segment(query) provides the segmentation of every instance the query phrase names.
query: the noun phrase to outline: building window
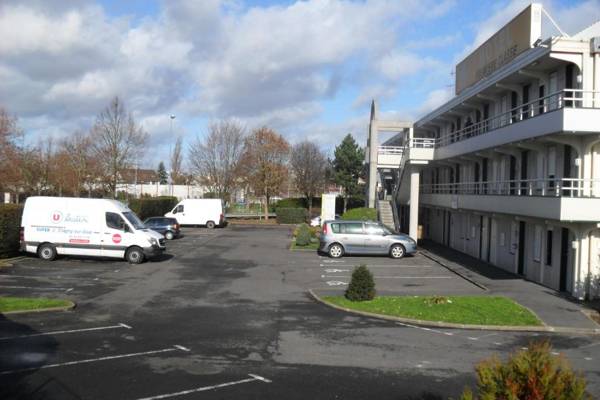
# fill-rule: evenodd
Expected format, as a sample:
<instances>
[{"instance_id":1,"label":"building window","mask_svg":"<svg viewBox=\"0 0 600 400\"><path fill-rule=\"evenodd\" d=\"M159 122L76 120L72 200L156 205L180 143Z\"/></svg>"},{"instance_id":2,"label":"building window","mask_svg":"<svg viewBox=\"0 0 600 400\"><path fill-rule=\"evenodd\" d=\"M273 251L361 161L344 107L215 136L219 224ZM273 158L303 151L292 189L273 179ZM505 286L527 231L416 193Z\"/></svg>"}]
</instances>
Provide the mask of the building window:
<instances>
[{"instance_id":1,"label":"building window","mask_svg":"<svg viewBox=\"0 0 600 400\"><path fill-rule=\"evenodd\" d=\"M542 241L542 227L538 225L535 226L534 239L534 252L533 257L534 261L539 262L541 261Z\"/></svg>"},{"instance_id":2,"label":"building window","mask_svg":"<svg viewBox=\"0 0 600 400\"><path fill-rule=\"evenodd\" d=\"M549 229L546 233L546 251L545 264L548 266L552 266L553 243L553 230Z\"/></svg>"}]
</instances>

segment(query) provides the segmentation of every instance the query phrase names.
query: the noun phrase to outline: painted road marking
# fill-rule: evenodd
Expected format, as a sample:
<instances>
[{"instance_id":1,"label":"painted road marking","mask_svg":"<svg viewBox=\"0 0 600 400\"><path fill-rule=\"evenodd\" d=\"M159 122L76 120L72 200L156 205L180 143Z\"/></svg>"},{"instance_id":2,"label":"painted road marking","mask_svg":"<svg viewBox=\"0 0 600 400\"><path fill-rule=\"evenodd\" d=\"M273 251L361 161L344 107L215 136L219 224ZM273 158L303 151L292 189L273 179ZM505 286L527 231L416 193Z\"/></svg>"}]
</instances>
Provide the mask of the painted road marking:
<instances>
[{"instance_id":1,"label":"painted road marking","mask_svg":"<svg viewBox=\"0 0 600 400\"><path fill-rule=\"evenodd\" d=\"M175 345L173 346L181 350L186 352L190 352L191 351L190 349L180 345Z\"/></svg>"},{"instance_id":2,"label":"painted road marking","mask_svg":"<svg viewBox=\"0 0 600 400\"><path fill-rule=\"evenodd\" d=\"M345 261L339 260L323 260L322 262L327 264L338 263L345 263Z\"/></svg>"},{"instance_id":3,"label":"painted road marking","mask_svg":"<svg viewBox=\"0 0 600 400\"><path fill-rule=\"evenodd\" d=\"M374 276L374 278L385 279L450 279L454 277L452 276ZM321 278L349 278L349 276L343 275L321 275Z\"/></svg>"},{"instance_id":4,"label":"painted road marking","mask_svg":"<svg viewBox=\"0 0 600 400\"><path fill-rule=\"evenodd\" d=\"M418 326L410 324L398 322L395 323L398 325L408 327L421 330L437 333L446 335L447 336L454 336L454 334L450 332L446 332L430 328Z\"/></svg>"},{"instance_id":5,"label":"painted road marking","mask_svg":"<svg viewBox=\"0 0 600 400\"><path fill-rule=\"evenodd\" d=\"M23 335L19 335L6 337L0 337L0 341L7 340L19 339L51 335L55 335L75 333L94 331L125 328L126 329L132 329L131 326L121 323L117 325L106 326L98 327L86 328L69 330L55 331L40 333Z\"/></svg>"},{"instance_id":6,"label":"painted road marking","mask_svg":"<svg viewBox=\"0 0 600 400\"><path fill-rule=\"evenodd\" d=\"M52 287L40 287L20 286L0 286L0 288L13 289L28 289L37 290L58 291L65 291L72 290L72 288Z\"/></svg>"},{"instance_id":7,"label":"painted road marking","mask_svg":"<svg viewBox=\"0 0 600 400\"><path fill-rule=\"evenodd\" d=\"M325 269L325 272L328 273L345 272L349 272L349 270L347 269Z\"/></svg>"},{"instance_id":8,"label":"painted road marking","mask_svg":"<svg viewBox=\"0 0 600 400\"><path fill-rule=\"evenodd\" d=\"M266 383L271 383L272 381L263 377L253 374L248 374L249 378L244 379L210 386L206 386L188 390L148 397L141 398L136 400L156 400L185 395L200 392L212 390L241 384L259 381Z\"/></svg>"},{"instance_id":9,"label":"painted road marking","mask_svg":"<svg viewBox=\"0 0 600 400\"><path fill-rule=\"evenodd\" d=\"M348 283L340 281L326 281L327 285L332 286L348 285Z\"/></svg>"},{"instance_id":10,"label":"painted road marking","mask_svg":"<svg viewBox=\"0 0 600 400\"><path fill-rule=\"evenodd\" d=\"M409 265L371 265L367 264L365 265L369 268L389 268L402 269L431 268L439 268L440 267L432 266ZM321 267L332 267L326 265L320 264Z\"/></svg>"},{"instance_id":11,"label":"painted road marking","mask_svg":"<svg viewBox=\"0 0 600 400\"><path fill-rule=\"evenodd\" d=\"M123 354L89 359L80 360L68 362L44 365L33 367L24 368L4 371L0 371L0 375L5 375L24 372L32 371L36 371L40 369L46 369L58 367L67 366L90 363L110 360L142 356L177 351L181 350L175 347L173 347L163 349L150 351L134 353Z\"/></svg>"}]
</instances>

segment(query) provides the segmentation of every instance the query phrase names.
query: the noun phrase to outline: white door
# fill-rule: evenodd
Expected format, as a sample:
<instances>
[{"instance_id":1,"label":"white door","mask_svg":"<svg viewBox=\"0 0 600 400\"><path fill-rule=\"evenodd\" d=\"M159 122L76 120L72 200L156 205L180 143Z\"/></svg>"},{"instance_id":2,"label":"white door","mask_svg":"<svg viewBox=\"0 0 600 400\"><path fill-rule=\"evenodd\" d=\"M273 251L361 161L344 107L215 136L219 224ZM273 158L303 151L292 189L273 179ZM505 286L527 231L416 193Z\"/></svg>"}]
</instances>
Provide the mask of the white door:
<instances>
[{"instance_id":1,"label":"white door","mask_svg":"<svg viewBox=\"0 0 600 400\"><path fill-rule=\"evenodd\" d=\"M131 233L129 226L120 214L112 212L105 212L105 225L102 234L102 256L106 257L123 258L127 247L133 244L133 233Z\"/></svg>"},{"instance_id":2,"label":"white door","mask_svg":"<svg viewBox=\"0 0 600 400\"><path fill-rule=\"evenodd\" d=\"M174 210L173 211L173 217L175 217L180 225L193 224L193 223L190 219L189 215L186 215L186 206L183 204L178 204Z\"/></svg>"}]
</instances>

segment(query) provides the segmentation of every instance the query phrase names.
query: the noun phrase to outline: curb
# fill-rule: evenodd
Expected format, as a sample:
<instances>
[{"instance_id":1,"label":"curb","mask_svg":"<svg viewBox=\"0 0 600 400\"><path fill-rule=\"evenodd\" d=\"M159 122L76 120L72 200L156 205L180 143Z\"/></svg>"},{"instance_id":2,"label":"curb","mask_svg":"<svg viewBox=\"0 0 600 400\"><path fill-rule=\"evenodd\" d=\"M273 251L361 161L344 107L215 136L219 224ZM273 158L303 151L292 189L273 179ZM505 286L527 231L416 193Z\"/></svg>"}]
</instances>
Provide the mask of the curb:
<instances>
[{"instance_id":1,"label":"curb","mask_svg":"<svg viewBox=\"0 0 600 400\"><path fill-rule=\"evenodd\" d=\"M518 326L496 325L475 325L451 323L436 321L430 321L398 317L372 313L364 311L355 310L346 308L327 302L318 296L312 289L308 289L308 292L313 299L322 304L341 311L373 318L426 327L446 328L468 330L497 331L520 332L530 332L557 333L572 334L595 335L600 335L600 329L571 328L567 327L537 326Z\"/></svg>"},{"instance_id":2,"label":"curb","mask_svg":"<svg viewBox=\"0 0 600 400\"><path fill-rule=\"evenodd\" d=\"M421 248L419 253L438 264L465 280L485 291L490 291L486 286L459 272L453 268L449 266L435 257L431 255L429 251L422 249Z\"/></svg>"},{"instance_id":3,"label":"curb","mask_svg":"<svg viewBox=\"0 0 600 400\"><path fill-rule=\"evenodd\" d=\"M58 307L53 307L40 309L26 310L17 310L4 312L0 312L1 316L2 315L23 314L30 313L53 312L60 311L68 311L73 309L76 307L76 303L72 301L69 300L69 305Z\"/></svg>"}]
</instances>

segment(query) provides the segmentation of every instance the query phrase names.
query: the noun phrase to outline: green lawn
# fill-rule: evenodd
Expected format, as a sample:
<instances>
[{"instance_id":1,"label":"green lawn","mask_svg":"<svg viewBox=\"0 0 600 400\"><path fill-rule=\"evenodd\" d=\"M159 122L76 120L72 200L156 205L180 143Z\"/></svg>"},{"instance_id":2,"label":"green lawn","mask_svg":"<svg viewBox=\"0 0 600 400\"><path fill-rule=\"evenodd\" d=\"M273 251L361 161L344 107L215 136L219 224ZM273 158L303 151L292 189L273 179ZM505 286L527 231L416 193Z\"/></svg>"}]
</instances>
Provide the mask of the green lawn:
<instances>
[{"instance_id":1,"label":"green lawn","mask_svg":"<svg viewBox=\"0 0 600 400\"><path fill-rule=\"evenodd\" d=\"M290 247L290 250L294 251L295 250L317 250L319 247L319 242L312 241L309 245L305 246L297 246L294 238Z\"/></svg>"},{"instance_id":2,"label":"green lawn","mask_svg":"<svg viewBox=\"0 0 600 400\"><path fill-rule=\"evenodd\" d=\"M503 297L479 296L448 296L447 299L451 301L440 304L434 304L431 297L423 296L386 296L376 297L373 301L353 302L342 296L325 296L324 300L340 307L373 313L415 319L463 324L486 325L537 326L542 325L541 321L530 311L510 299Z\"/></svg>"},{"instance_id":3,"label":"green lawn","mask_svg":"<svg viewBox=\"0 0 600 400\"><path fill-rule=\"evenodd\" d=\"M48 308L68 306L72 304L70 301L57 299L37 298L2 297L0 297L0 313L12 311L24 311L39 310Z\"/></svg>"}]
</instances>

